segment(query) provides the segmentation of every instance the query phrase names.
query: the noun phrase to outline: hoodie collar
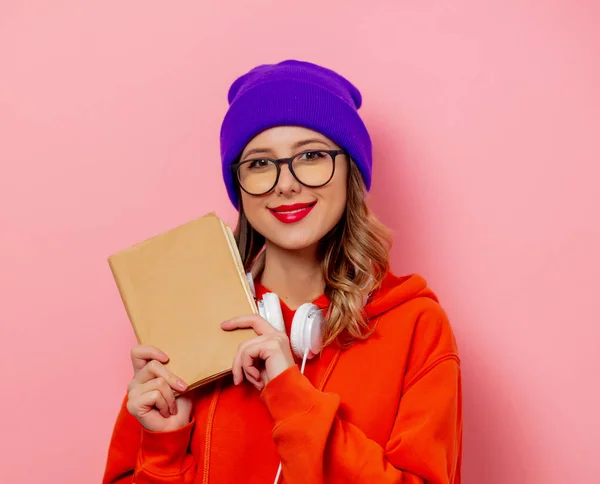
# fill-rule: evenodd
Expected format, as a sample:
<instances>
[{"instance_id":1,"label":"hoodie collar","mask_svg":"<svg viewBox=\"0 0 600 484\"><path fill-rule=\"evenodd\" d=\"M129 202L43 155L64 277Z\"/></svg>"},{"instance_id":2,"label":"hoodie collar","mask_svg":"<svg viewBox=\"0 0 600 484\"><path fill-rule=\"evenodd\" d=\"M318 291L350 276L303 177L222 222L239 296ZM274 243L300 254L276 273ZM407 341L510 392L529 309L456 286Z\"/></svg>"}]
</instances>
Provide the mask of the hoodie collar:
<instances>
[{"instance_id":1,"label":"hoodie collar","mask_svg":"<svg viewBox=\"0 0 600 484\"><path fill-rule=\"evenodd\" d=\"M425 279L417 274L411 274L402 276L398 276L389 270L380 286L370 297L365 308L366 315L370 319L378 317L391 309L415 298L422 297L427 297L437 302L438 299L434 292L428 287ZM326 295L322 294L311 302L316 305L321 309L328 308L330 301ZM270 291L257 280L256 285L256 294L259 299L266 293ZM280 298L283 313L292 314L296 311L291 310Z\"/></svg>"}]
</instances>

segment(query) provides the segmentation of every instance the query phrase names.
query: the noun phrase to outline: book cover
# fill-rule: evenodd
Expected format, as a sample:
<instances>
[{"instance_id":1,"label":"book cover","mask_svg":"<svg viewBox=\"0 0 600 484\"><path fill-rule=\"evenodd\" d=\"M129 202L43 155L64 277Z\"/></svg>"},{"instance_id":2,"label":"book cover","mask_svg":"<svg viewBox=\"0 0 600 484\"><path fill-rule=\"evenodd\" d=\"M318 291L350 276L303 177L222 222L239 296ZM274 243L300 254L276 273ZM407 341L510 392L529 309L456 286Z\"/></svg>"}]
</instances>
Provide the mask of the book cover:
<instances>
[{"instance_id":1,"label":"book cover","mask_svg":"<svg viewBox=\"0 0 600 484\"><path fill-rule=\"evenodd\" d=\"M254 314L258 312L231 229L212 212L204 216L179 226L111 255L108 261L122 300L139 344L154 345L169 355L168 368L189 385L188 391L230 373L233 360L240 343L255 336L254 329L245 329L227 332L220 328L220 322L242 315Z\"/></svg>"}]
</instances>

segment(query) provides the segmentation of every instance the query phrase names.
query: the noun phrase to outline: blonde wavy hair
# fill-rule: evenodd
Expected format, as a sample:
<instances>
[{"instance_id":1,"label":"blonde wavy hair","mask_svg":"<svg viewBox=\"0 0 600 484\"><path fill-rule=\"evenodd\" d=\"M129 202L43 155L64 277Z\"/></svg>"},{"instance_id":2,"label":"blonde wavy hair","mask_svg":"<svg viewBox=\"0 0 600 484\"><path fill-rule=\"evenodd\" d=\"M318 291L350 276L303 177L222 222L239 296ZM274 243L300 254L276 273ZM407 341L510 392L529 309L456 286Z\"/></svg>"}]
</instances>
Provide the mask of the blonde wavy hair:
<instances>
[{"instance_id":1,"label":"blonde wavy hair","mask_svg":"<svg viewBox=\"0 0 600 484\"><path fill-rule=\"evenodd\" d=\"M324 291L330 302L323 329L323 343L325 347L335 341L344 346L348 346L355 341L368 338L372 331L363 309L365 299L378 288L389 269L389 253L392 243L390 232L371 212L367 206L365 187L360 173L355 163L349 162L346 209L340 221L319 243L318 254L322 267L326 287ZM246 217L242 207L240 208L237 226L234 232L245 270L250 271L265 246L265 238L252 227Z\"/></svg>"}]
</instances>

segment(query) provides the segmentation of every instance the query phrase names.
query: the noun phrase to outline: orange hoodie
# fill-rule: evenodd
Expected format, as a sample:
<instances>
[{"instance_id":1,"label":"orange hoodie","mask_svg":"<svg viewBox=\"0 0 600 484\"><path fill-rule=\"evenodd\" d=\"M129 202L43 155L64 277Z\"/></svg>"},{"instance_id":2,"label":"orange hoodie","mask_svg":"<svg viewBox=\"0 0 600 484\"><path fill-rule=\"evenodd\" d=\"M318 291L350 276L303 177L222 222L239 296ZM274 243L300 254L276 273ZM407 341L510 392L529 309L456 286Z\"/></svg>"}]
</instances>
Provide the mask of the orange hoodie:
<instances>
[{"instance_id":1,"label":"orange hoodie","mask_svg":"<svg viewBox=\"0 0 600 484\"><path fill-rule=\"evenodd\" d=\"M272 483L282 461L282 483L360 483L460 484L462 440L461 379L456 343L449 322L436 297L419 275L397 277L389 273L366 307L367 314L376 329L371 337L343 350L334 345L326 347L320 355L307 362L304 375L296 365L281 373L260 392L247 382L235 387L230 377L194 391L194 404L191 423L177 431L160 433L145 430L128 412L124 401L113 431L103 483L165 484L170 483ZM294 312L281 303L288 334ZM322 308L329 303L324 295L314 302ZM257 283L259 297L267 291Z\"/></svg>"}]
</instances>

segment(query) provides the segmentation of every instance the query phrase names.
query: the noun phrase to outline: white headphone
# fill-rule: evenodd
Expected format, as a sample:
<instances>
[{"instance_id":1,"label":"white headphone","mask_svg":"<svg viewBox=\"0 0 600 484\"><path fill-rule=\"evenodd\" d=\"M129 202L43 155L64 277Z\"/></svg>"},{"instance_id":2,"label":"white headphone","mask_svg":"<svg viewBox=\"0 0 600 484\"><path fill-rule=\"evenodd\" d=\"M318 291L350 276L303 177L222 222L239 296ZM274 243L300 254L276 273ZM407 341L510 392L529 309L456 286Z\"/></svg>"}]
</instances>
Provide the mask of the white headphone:
<instances>
[{"instance_id":1,"label":"white headphone","mask_svg":"<svg viewBox=\"0 0 600 484\"><path fill-rule=\"evenodd\" d=\"M320 352L322 343L322 325L324 317L322 312L315 304L309 303L304 303L297 309L293 318L290 334L290 341L291 347L297 357L305 359L311 358ZM274 293L265 293L261 300L257 299L257 304L260 316L270 323L273 327L279 331L285 331L285 327L279 297ZM253 294L256 300L256 293L252 274L249 271L246 275Z\"/></svg>"}]
</instances>

